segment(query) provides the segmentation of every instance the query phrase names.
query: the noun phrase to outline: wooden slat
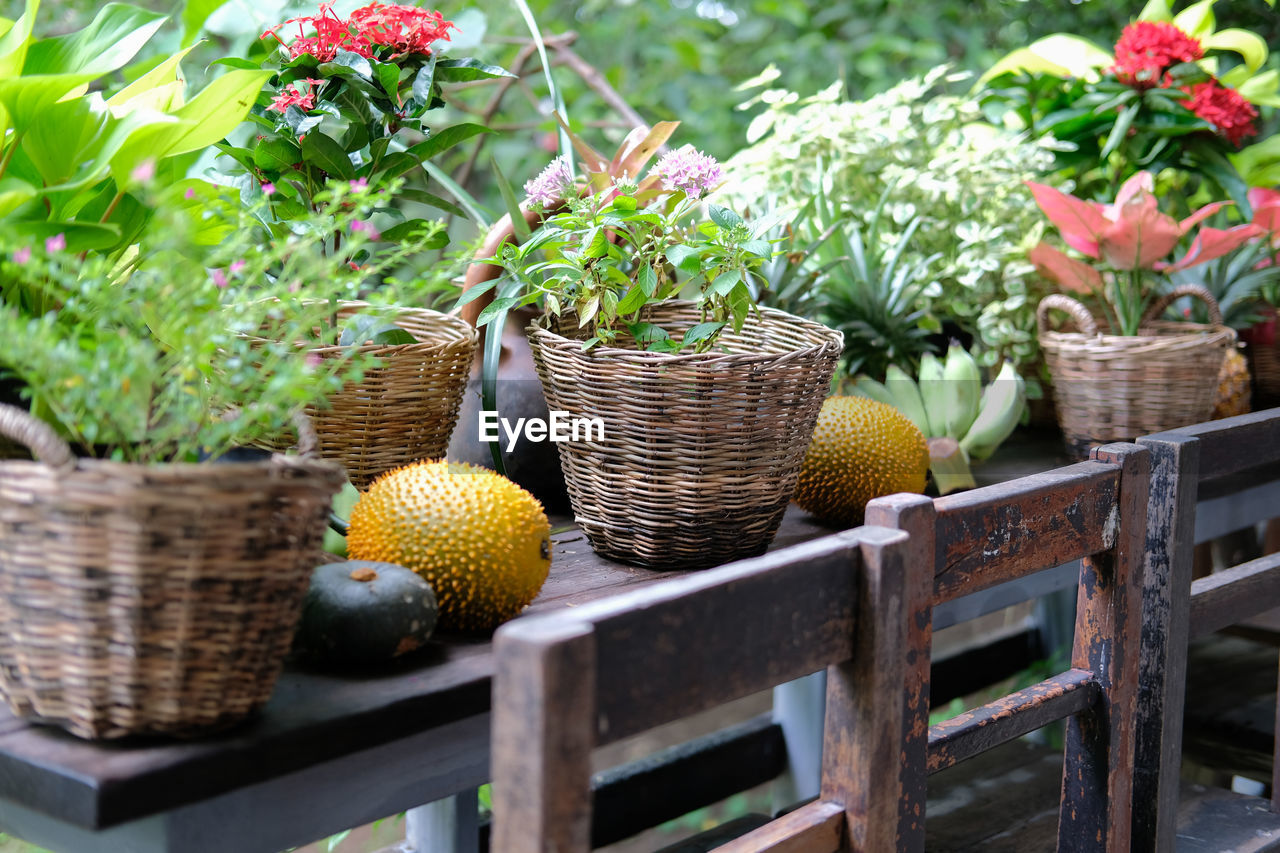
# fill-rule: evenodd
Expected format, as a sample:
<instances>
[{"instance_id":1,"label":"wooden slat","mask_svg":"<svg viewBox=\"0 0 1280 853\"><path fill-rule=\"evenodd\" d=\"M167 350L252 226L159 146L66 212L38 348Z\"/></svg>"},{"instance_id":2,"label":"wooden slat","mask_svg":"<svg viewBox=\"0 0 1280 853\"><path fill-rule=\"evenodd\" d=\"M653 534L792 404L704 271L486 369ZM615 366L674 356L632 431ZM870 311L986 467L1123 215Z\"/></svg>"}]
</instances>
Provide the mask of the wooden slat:
<instances>
[{"instance_id":1,"label":"wooden slat","mask_svg":"<svg viewBox=\"0 0 1280 853\"><path fill-rule=\"evenodd\" d=\"M1066 672L935 725L930 728L928 766L929 773L936 773L972 756L1013 740L1053 722L1078 713L1088 707L1098 699L1100 692L1093 674L1087 670L1071 669Z\"/></svg>"},{"instance_id":2,"label":"wooden slat","mask_svg":"<svg viewBox=\"0 0 1280 853\"><path fill-rule=\"evenodd\" d=\"M1209 634L1253 616L1280 606L1280 554L1272 554L1231 568L1194 581L1191 588L1190 637L1195 638Z\"/></svg>"},{"instance_id":3,"label":"wooden slat","mask_svg":"<svg viewBox=\"0 0 1280 853\"><path fill-rule=\"evenodd\" d=\"M845 811L839 804L823 801L816 801L784 816L763 827L715 849L714 853L841 853Z\"/></svg>"},{"instance_id":4,"label":"wooden slat","mask_svg":"<svg viewBox=\"0 0 1280 853\"><path fill-rule=\"evenodd\" d=\"M1087 462L935 500L937 520L934 605L1029 574L1106 550L1113 544L1117 521L1113 516L1120 473L1115 465ZM1031 518L1044 519L1032 531L1025 521Z\"/></svg>"},{"instance_id":5,"label":"wooden slat","mask_svg":"<svg viewBox=\"0 0 1280 853\"><path fill-rule=\"evenodd\" d=\"M735 564L674 580L669 583L575 609L574 618L594 625L599 659L597 737L601 745L821 669L852 656L854 611L857 603L858 533L849 531Z\"/></svg>"},{"instance_id":6,"label":"wooden slat","mask_svg":"<svg viewBox=\"0 0 1280 853\"><path fill-rule=\"evenodd\" d=\"M1199 476L1201 480L1211 480L1232 475L1256 467L1280 461L1280 409L1271 409L1180 428L1148 437L1154 439L1172 435L1192 436L1199 439L1201 444Z\"/></svg>"}]
</instances>

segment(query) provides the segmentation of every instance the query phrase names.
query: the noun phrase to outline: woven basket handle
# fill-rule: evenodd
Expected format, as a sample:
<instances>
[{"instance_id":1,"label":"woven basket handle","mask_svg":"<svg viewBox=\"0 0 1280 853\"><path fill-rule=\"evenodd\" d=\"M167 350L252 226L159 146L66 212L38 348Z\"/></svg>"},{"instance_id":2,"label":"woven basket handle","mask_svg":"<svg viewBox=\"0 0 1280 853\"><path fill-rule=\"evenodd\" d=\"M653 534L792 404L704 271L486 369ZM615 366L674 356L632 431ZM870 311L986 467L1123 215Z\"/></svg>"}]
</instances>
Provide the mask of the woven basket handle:
<instances>
[{"instance_id":1,"label":"woven basket handle","mask_svg":"<svg viewBox=\"0 0 1280 853\"><path fill-rule=\"evenodd\" d=\"M68 444L48 425L25 410L11 405L0 403L0 434L23 445L31 450L36 459L52 467L63 469L73 467L75 463L75 458Z\"/></svg>"},{"instance_id":2,"label":"woven basket handle","mask_svg":"<svg viewBox=\"0 0 1280 853\"><path fill-rule=\"evenodd\" d=\"M1040 302L1037 309L1037 319L1039 330L1042 334L1048 330L1048 312L1052 309L1058 309L1066 313L1070 316L1081 333L1092 336L1098 334L1098 327L1092 315L1086 307L1076 299L1060 294L1052 294L1043 298Z\"/></svg>"},{"instance_id":3,"label":"woven basket handle","mask_svg":"<svg viewBox=\"0 0 1280 853\"><path fill-rule=\"evenodd\" d=\"M1176 287L1156 300L1144 314L1139 324L1143 326L1159 318L1163 313L1175 300L1184 296L1193 296L1204 302L1208 309L1211 325L1219 326L1224 323L1219 304L1210 292L1203 285L1193 284L1184 284Z\"/></svg>"}]
</instances>

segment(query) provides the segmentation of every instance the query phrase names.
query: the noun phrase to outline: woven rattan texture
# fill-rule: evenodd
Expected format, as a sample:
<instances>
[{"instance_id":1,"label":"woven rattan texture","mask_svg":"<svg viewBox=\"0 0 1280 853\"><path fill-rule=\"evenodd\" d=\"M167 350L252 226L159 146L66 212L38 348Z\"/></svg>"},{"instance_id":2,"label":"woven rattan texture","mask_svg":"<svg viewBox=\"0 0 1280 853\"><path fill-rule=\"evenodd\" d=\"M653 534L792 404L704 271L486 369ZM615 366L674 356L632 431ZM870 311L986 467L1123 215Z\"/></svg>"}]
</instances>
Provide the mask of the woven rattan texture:
<instances>
[{"instance_id":1,"label":"woven rattan texture","mask_svg":"<svg viewBox=\"0 0 1280 853\"><path fill-rule=\"evenodd\" d=\"M558 447L576 519L596 552L611 559L664 569L707 567L763 552L773 539L795 486L799 469L843 344L841 333L776 310L766 309L748 321L741 334L724 333L711 353L673 355L609 347L583 352L574 317L546 318L528 329L534 358L550 409L604 421L604 440L559 443ZM646 318L676 336L701 318L688 303L660 305Z\"/></svg>"},{"instance_id":2,"label":"woven rattan texture","mask_svg":"<svg viewBox=\"0 0 1280 853\"><path fill-rule=\"evenodd\" d=\"M195 734L236 722L266 703L288 651L313 566L323 538L330 500L344 479L335 463L277 455L263 462L147 466L79 459L60 466L30 461L0 461L0 657L0 692L17 716L60 725L83 738L111 738L134 734Z\"/></svg>"},{"instance_id":3,"label":"woven rattan texture","mask_svg":"<svg viewBox=\"0 0 1280 853\"><path fill-rule=\"evenodd\" d=\"M1273 342L1269 344L1259 344L1251 343L1246 349L1249 366L1253 378L1254 388L1253 409L1258 410L1280 406L1280 343Z\"/></svg>"},{"instance_id":4,"label":"woven rattan texture","mask_svg":"<svg viewBox=\"0 0 1280 853\"><path fill-rule=\"evenodd\" d=\"M1046 327L1046 304L1068 310L1079 325L1083 318L1057 301L1066 297L1048 297L1042 303L1040 341L1052 377L1058 418L1069 451L1082 458L1091 446L1112 441L1131 441L1139 436L1210 420L1213 411L1219 374L1228 349L1235 344L1235 332L1227 326L1157 321L1145 322L1138 336L1052 331Z\"/></svg>"},{"instance_id":5,"label":"woven rattan texture","mask_svg":"<svg viewBox=\"0 0 1280 853\"><path fill-rule=\"evenodd\" d=\"M425 309L396 309L396 323L415 337L419 343L394 346L366 346L361 349L383 358L383 366L366 371L363 381L348 384L330 400L331 408L308 410L320 439L322 456L339 461L347 470L352 483L363 491L378 475L413 462L444 457L455 425L477 344L477 331L460 318ZM368 307L362 303L346 303L338 312L342 319ZM344 352L340 347L315 349L323 358Z\"/></svg>"}]
</instances>

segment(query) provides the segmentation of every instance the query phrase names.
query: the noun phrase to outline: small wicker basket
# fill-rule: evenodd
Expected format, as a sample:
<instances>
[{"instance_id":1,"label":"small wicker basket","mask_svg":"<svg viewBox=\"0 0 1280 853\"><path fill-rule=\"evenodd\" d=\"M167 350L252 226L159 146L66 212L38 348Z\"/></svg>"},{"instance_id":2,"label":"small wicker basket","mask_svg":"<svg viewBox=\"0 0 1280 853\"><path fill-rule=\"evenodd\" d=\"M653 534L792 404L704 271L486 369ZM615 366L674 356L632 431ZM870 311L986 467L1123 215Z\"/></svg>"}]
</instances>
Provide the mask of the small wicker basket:
<instances>
[{"instance_id":1,"label":"small wicker basket","mask_svg":"<svg viewBox=\"0 0 1280 853\"><path fill-rule=\"evenodd\" d=\"M764 552L774 537L797 481L798 473L844 342L840 332L767 307L750 318L740 334L722 333L714 351L679 355L604 347L583 351L575 316L545 317L529 328L530 343L549 408L577 418L602 419L605 439L559 443L560 456L575 516L597 554L624 562L666 569L707 567ZM645 318L677 336L702 318L691 302L656 305Z\"/></svg>"},{"instance_id":2,"label":"small wicker basket","mask_svg":"<svg viewBox=\"0 0 1280 853\"><path fill-rule=\"evenodd\" d=\"M0 461L0 692L16 716L60 726L83 738L113 738L136 734L192 735L238 722L267 702L288 652L310 576L321 547L331 498L345 480L339 465L314 459L314 432L301 425L303 454L254 462L144 465L75 458L55 432L20 409L0 404L0 433L29 447L39 461Z\"/></svg>"},{"instance_id":3,"label":"small wicker basket","mask_svg":"<svg viewBox=\"0 0 1280 853\"><path fill-rule=\"evenodd\" d=\"M1197 285L1182 285L1157 300L1145 314L1137 336L1101 335L1096 320L1081 302L1060 294L1046 296L1038 306L1039 337L1052 376L1057 413L1068 451L1082 458L1092 446L1113 441L1130 441L1139 436L1206 421L1212 416L1220 371L1228 348L1235 344L1235 331L1223 325L1219 306L1208 291ZM1210 325L1156 320L1174 300L1191 295L1208 304ZM1054 308L1069 314L1079 332L1052 331L1048 326L1048 314Z\"/></svg>"},{"instance_id":4,"label":"small wicker basket","mask_svg":"<svg viewBox=\"0 0 1280 853\"><path fill-rule=\"evenodd\" d=\"M477 332L469 323L457 317L426 309L395 308L395 323L416 338L418 343L392 346L363 346L359 350L382 358L382 366L368 370L359 383L349 383L329 400L327 409L307 409L319 436L322 456L341 462L355 487L362 490L381 474L419 460L444 458L455 425L477 345ZM343 302L338 311L339 320L371 308L366 302ZM334 346L311 350L323 358L346 353L346 348Z\"/></svg>"}]
</instances>

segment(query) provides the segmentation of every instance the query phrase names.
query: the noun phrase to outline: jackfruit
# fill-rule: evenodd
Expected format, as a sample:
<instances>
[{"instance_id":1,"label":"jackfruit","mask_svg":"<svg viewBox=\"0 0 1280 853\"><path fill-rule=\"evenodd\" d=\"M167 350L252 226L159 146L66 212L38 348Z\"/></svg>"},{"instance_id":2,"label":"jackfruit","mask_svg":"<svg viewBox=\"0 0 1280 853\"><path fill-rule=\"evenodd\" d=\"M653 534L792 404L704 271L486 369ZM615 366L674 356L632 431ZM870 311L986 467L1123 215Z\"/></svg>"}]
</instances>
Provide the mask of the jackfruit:
<instances>
[{"instance_id":1,"label":"jackfruit","mask_svg":"<svg viewBox=\"0 0 1280 853\"><path fill-rule=\"evenodd\" d=\"M548 575L551 563L550 524L540 503L518 485L488 469L462 463L420 462L384 474L370 486L352 509L347 540L349 558L396 563L416 571L434 589L440 609L440 630L487 631L515 616L536 597Z\"/></svg>"},{"instance_id":2,"label":"jackfruit","mask_svg":"<svg viewBox=\"0 0 1280 853\"><path fill-rule=\"evenodd\" d=\"M813 437L806 453L793 499L802 508L826 523L852 527L862 523L866 504L874 498L900 492L924 493L930 461L927 442L920 430L896 408L867 397L829 397L822 406Z\"/></svg>"}]
</instances>

